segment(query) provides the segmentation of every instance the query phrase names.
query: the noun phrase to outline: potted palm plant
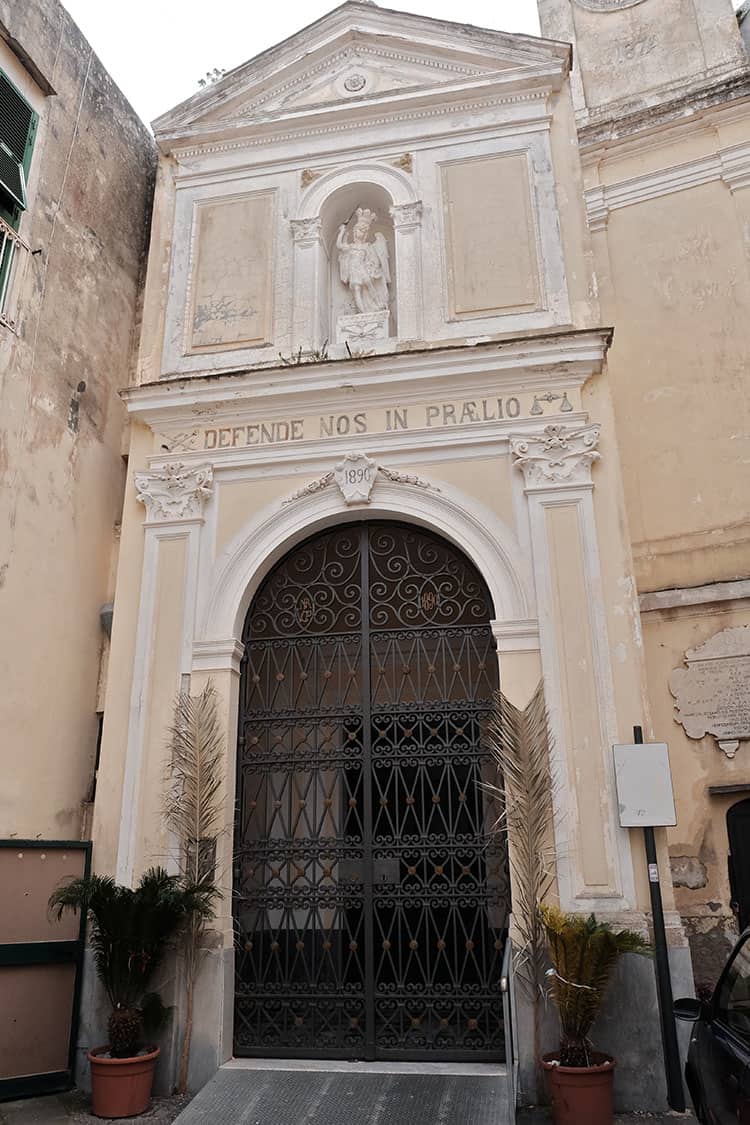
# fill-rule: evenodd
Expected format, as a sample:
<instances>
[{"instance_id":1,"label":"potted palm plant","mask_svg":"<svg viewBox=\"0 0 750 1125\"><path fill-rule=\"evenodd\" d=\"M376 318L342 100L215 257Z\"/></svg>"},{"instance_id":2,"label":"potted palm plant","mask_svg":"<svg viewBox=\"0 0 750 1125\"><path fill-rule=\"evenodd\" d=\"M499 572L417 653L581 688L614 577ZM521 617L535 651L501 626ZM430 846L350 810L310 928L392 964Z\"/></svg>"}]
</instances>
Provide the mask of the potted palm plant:
<instances>
[{"instance_id":1,"label":"potted palm plant","mask_svg":"<svg viewBox=\"0 0 750 1125\"><path fill-rule=\"evenodd\" d=\"M551 991L561 1024L561 1043L558 1051L544 1056L542 1062L548 1074L555 1125L607 1125L614 1117L613 1092L614 1058L593 1049L589 1034L600 1010L605 992L619 957L624 953L650 954L650 947L639 934L631 930L614 931L608 923L596 921L596 917L565 913L555 906L542 906L540 910L552 966L548 973L551 983Z\"/></svg>"},{"instance_id":2,"label":"potted palm plant","mask_svg":"<svg viewBox=\"0 0 750 1125\"><path fill-rule=\"evenodd\" d=\"M147 989L167 950L169 942L191 919L210 913L211 907L202 888L187 883L179 876L170 876L162 867L147 870L135 889L117 884L111 877L96 875L71 880L54 890L48 905L59 917L67 910L87 912L89 923L89 938L96 968L112 1007L108 1022L108 1045L90 1049L93 1113L108 1118L135 1116L146 1109L150 1101L154 1070L160 1049L144 1040L144 1026L155 1009L162 1008L159 999Z\"/></svg>"}]
</instances>

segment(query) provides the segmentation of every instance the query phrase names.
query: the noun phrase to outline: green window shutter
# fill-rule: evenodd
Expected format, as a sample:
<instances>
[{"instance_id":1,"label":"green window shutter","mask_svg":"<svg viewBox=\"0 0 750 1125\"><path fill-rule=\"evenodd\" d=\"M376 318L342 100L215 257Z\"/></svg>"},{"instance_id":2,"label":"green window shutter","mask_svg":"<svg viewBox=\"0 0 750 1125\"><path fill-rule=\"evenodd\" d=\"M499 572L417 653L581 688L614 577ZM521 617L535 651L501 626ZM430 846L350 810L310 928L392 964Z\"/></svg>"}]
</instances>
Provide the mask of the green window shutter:
<instances>
[{"instance_id":1,"label":"green window shutter","mask_svg":"<svg viewBox=\"0 0 750 1125\"><path fill-rule=\"evenodd\" d=\"M0 205L4 210L25 209L27 205L26 184L39 117L4 72L0 69Z\"/></svg>"}]
</instances>

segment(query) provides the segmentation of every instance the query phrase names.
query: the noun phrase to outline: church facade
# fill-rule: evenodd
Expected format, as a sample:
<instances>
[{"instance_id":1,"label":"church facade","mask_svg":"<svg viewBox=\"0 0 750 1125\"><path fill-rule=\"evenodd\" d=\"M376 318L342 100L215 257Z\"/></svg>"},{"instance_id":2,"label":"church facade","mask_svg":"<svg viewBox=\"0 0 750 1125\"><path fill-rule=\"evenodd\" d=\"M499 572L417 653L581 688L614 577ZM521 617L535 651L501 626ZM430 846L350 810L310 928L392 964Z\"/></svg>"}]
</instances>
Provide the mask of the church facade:
<instances>
[{"instance_id":1,"label":"church facade","mask_svg":"<svg viewBox=\"0 0 750 1125\"><path fill-rule=\"evenodd\" d=\"M719 834L728 796L708 797L705 786L742 786L744 729L729 758L706 732L676 724L669 678L690 648L729 628L720 653L742 659L749 600L741 425L717 455L718 437L742 411L739 373L747 355L750 80L734 13L726 0L682 0L673 25L657 0L540 0L543 39L449 24L351 0L154 123L160 155L137 381L123 393L130 419L130 444L93 836L95 866L127 882L171 851L160 808L175 693L215 685L225 742L224 823L216 860L225 891L201 978L192 1077L197 1084L233 1055L446 1060L502 1058L503 1025L498 983L514 892L504 840L488 831L495 813L481 783L492 776L482 732L495 689L523 708L542 682L553 737L555 893L562 906L646 931L649 907L648 871L640 832L620 827L612 750L639 726L671 747L679 825L658 838L675 992L693 987L689 941L725 943L732 921ZM628 958L600 1038L617 1056L621 1106L651 1109L663 1100L652 965Z\"/></svg>"}]
</instances>

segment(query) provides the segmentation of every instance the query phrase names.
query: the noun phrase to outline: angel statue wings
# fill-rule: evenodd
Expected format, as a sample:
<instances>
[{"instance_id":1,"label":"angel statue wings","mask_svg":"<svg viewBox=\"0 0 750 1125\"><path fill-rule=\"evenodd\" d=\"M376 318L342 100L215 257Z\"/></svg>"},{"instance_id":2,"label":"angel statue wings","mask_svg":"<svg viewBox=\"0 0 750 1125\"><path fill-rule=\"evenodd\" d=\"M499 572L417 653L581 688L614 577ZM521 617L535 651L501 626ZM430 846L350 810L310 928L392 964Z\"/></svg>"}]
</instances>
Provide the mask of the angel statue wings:
<instances>
[{"instance_id":1,"label":"angel statue wings","mask_svg":"<svg viewBox=\"0 0 750 1125\"><path fill-rule=\"evenodd\" d=\"M340 226L336 244L339 254L339 267L341 280L352 292L358 313L366 313L388 309L389 303L388 287L390 282L388 247L383 233L375 233L373 240L369 241L370 228L377 218L376 212L362 207L356 209L352 238L348 239L346 235L346 223Z\"/></svg>"}]
</instances>

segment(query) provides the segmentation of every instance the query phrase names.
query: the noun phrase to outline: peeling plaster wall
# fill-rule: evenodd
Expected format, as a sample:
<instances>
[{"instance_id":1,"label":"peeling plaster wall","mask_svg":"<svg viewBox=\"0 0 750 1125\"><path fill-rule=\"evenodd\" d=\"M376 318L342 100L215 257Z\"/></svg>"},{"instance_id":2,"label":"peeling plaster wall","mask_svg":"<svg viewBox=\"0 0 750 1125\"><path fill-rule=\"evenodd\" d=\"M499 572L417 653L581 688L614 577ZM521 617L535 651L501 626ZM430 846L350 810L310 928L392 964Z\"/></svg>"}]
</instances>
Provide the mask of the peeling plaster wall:
<instances>
[{"instance_id":1,"label":"peeling plaster wall","mask_svg":"<svg viewBox=\"0 0 750 1125\"><path fill-rule=\"evenodd\" d=\"M672 670L683 665L684 653L725 628L750 624L750 603L747 598L646 612L642 615L646 663L649 687L653 738L669 743L677 816L677 827L667 830L676 905L681 915L691 949L696 989L713 987L738 930L730 905L726 814L730 807L750 794L750 744L742 742L733 760L726 757L711 734L699 740L689 738L675 718L675 703L667 683ZM748 792L710 795L709 787L748 785Z\"/></svg>"},{"instance_id":2,"label":"peeling plaster wall","mask_svg":"<svg viewBox=\"0 0 750 1125\"><path fill-rule=\"evenodd\" d=\"M114 595L111 562L124 485L123 436L125 413L116 391L130 382L138 315L138 293L148 233L155 154L154 142L58 0L0 0L0 61L41 115L29 178L29 207L19 231L32 248L19 297L20 314L16 332L0 324L0 676L3 686L0 722L3 732L4 781L0 795L0 836L77 838L84 828L84 805L91 792L97 737L97 681L103 640L98 611Z\"/></svg>"}]
</instances>

